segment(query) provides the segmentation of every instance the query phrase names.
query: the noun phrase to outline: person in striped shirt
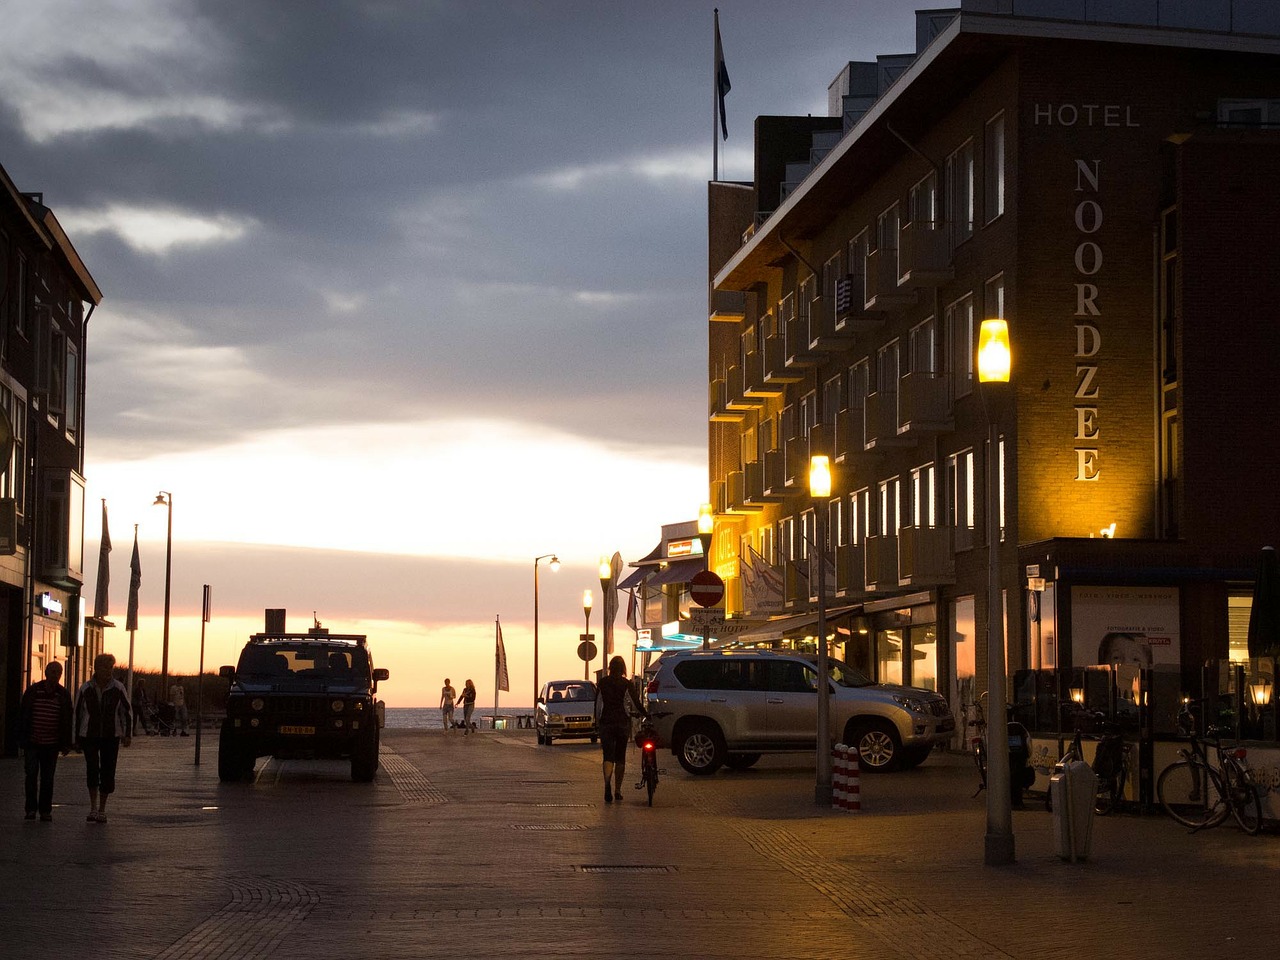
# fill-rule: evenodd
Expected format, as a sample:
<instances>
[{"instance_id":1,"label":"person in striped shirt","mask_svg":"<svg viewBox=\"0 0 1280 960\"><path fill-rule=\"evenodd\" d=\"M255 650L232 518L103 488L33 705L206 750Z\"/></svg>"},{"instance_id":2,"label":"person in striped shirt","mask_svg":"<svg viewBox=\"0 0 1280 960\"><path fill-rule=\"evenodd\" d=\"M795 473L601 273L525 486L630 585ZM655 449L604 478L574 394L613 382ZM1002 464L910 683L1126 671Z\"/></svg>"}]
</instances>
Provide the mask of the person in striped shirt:
<instances>
[{"instance_id":1,"label":"person in striped shirt","mask_svg":"<svg viewBox=\"0 0 1280 960\"><path fill-rule=\"evenodd\" d=\"M72 704L69 692L60 682L63 671L62 665L54 660L45 667L45 679L32 684L24 694L20 702L18 731L19 743L24 753L25 779L25 819L34 820L38 813L41 821L51 822L54 780L59 753L66 755L72 747Z\"/></svg>"}]
</instances>

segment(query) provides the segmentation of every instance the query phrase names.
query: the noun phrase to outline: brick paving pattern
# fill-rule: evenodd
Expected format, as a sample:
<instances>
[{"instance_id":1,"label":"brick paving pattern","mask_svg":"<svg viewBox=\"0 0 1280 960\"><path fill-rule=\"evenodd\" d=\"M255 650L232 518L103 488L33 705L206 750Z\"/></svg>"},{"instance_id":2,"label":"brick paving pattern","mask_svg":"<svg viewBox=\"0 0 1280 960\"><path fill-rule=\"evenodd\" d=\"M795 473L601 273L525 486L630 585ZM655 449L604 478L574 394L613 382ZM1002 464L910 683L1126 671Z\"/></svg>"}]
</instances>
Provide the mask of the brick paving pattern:
<instances>
[{"instance_id":1,"label":"brick paving pattern","mask_svg":"<svg viewBox=\"0 0 1280 960\"><path fill-rule=\"evenodd\" d=\"M604 805L597 748L575 742L540 748L526 731L459 737L436 731L388 731L376 783L353 784L346 763L260 760L254 784L218 784L215 747L196 768L190 741L144 738L122 753L119 783L105 826L84 823L83 761L74 755L60 761L54 824L23 821L20 760L0 758L0 904L0 955L7 960L69 956L238 960L248 958L454 957L830 958L878 960L977 958L1207 958L1276 955L1278 942L1270 910L1280 888L1280 834L1249 838L1230 827L1192 835L1161 816L1116 815L1095 820L1093 854L1088 863L1068 864L1056 856L1051 817L1040 808L1014 812L1018 863L997 869L982 866L985 799L973 797L973 768L964 757L935 756L911 774L862 777L862 813L816 809L811 758L765 758L753 770L690 778L669 756L653 809L628 784L621 804Z\"/></svg>"}]
</instances>

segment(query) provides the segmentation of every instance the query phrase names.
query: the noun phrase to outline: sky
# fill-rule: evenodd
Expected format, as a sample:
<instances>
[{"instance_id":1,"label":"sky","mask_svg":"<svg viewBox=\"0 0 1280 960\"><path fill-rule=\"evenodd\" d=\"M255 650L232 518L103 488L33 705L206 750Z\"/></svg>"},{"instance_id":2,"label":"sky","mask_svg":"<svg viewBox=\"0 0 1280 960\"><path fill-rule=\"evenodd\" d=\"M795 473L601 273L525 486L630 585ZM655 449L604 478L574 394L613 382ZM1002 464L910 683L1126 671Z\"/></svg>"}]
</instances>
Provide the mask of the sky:
<instances>
[{"instance_id":1,"label":"sky","mask_svg":"<svg viewBox=\"0 0 1280 960\"><path fill-rule=\"evenodd\" d=\"M539 567L539 680L578 676L583 589L596 593L591 632L601 633L598 560L615 552L632 562L655 547L662 524L691 520L706 497L706 189L712 174L713 4L590 0L350 0L1 0L0 160L20 190L42 192L105 295L88 322L85 595L94 592L104 500L112 543L107 648L128 660L125 608L135 524L143 570L134 664L160 667L168 510L152 504L161 489L172 494L170 672L194 673L201 655L201 585L211 585L213 617L203 630L205 669L232 662L267 608L287 608L292 631L318 620L334 632L368 634L375 662L392 672L379 691L390 707L436 706L442 679L475 679L482 704L493 703L495 620L500 618L512 682L502 706L533 702L533 558L555 552L562 568ZM913 7L893 0L719 0L721 34L730 83L720 179L751 180L753 119L758 115L826 115L826 88L845 62L914 49ZM631 658L624 600L615 628L619 652Z\"/></svg>"}]
</instances>

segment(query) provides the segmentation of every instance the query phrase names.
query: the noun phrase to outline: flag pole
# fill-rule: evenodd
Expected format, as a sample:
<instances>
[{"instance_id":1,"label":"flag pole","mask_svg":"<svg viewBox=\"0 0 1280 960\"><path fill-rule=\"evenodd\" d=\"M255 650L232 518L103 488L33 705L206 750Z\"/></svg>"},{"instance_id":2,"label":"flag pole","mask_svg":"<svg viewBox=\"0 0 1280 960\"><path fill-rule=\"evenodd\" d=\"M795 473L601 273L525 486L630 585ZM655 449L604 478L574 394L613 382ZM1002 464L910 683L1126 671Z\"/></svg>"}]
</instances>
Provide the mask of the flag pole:
<instances>
[{"instance_id":1,"label":"flag pole","mask_svg":"<svg viewBox=\"0 0 1280 960\"><path fill-rule=\"evenodd\" d=\"M718 150L720 133L717 126L718 122L720 98L719 87L720 40L719 35L718 8L714 8L715 54L713 58L713 80L712 84L713 100L713 182L718 180Z\"/></svg>"},{"instance_id":2,"label":"flag pole","mask_svg":"<svg viewBox=\"0 0 1280 960\"><path fill-rule=\"evenodd\" d=\"M499 655L500 619L500 615L495 615L495 672L494 695L494 709L493 726L496 731L498 726L497 719L499 700L500 664Z\"/></svg>"}]
</instances>

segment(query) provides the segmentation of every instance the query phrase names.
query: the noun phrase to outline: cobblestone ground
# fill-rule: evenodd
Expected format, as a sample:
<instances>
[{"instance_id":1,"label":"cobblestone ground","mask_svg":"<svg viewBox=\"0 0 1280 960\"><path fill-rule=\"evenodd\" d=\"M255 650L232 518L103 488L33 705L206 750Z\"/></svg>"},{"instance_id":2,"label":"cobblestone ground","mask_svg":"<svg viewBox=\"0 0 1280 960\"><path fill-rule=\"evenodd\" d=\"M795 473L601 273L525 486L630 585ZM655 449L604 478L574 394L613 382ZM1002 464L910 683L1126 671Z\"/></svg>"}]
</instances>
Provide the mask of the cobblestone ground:
<instances>
[{"instance_id":1,"label":"cobblestone ground","mask_svg":"<svg viewBox=\"0 0 1280 960\"><path fill-rule=\"evenodd\" d=\"M1059 859L1050 816L1035 805L1014 815L1018 863L998 868L982 866L985 807L965 758L937 755L915 772L862 779L862 813L819 810L812 803L814 775L810 757L767 758L752 770L693 779L668 756L654 808L629 788L624 803L604 805L597 750L584 742L538 747L527 730L474 735L392 730L385 732L382 767L374 785L351 783L345 764L321 761L259 761L254 784L221 785L216 779L216 741L205 739L202 765L194 766L192 740L147 738L122 753L119 788L105 825L87 824L82 759L62 758L52 825L21 819L21 761L0 759L0 796L7 797L0 826L0 958L73 956L147 958L579 957L714 958L1194 958L1276 956L1280 937L1272 911L1280 888L1280 834L1249 838L1229 827L1192 835L1161 816L1118 815L1095 819L1092 856L1083 864Z\"/></svg>"}]
</instances>

